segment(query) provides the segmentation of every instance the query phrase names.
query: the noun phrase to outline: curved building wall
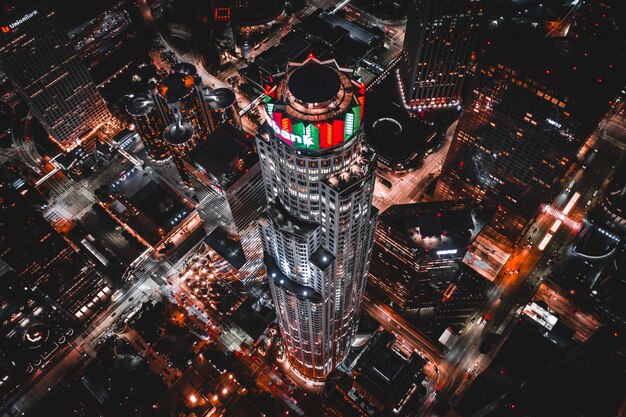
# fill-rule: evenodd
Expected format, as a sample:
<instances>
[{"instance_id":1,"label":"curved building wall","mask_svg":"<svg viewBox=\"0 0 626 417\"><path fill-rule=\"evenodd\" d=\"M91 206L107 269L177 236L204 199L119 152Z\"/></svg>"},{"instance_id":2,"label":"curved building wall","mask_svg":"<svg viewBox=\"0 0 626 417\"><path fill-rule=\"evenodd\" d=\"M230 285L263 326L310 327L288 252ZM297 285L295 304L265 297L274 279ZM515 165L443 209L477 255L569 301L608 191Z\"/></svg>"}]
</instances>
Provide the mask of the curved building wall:
<instances>
[{"instance_id":1,"label":"curved building wall","mask_svg":"<svg viewBox=\"0 0 626 417\"><path fill-rule=\"evenodd\" d=\"M292 369L303 378L313 382L322 382L330 372L345 359L358 326L358 320L370 257L377 214L371 203L374 185L375 155L363 141L360 129L345 135L344 142L325 149L303 149L289 136L270 127L268 134L257 138L261 166L269 205L259 223L270 287L276 308L286 355ZM271 102L279 108L285 104L279 94L272 100L267 100L266 105ZM319 61L309 59L300 65L320 64ZM340 72L335 63L322 63ZM360 105L355 94L350 104ZM302 120L291 118L294 126ZM360 85L354 81L355 89Z\"/></svg>"},{"instance_id":2,"label":"curved building wall","mask_svg":"<svg viewBox=\"0 0 626 417\"><path fill-rule=\"evenodd\" d=\"M163 137L165 129L165 123L154 103L152 98L147 95L140 95L132 99L127 105L127 111L133 119L136 129L140 136L150 158L156 161L161 161L167 159L170 155L169 148Z\"/></svg>"}]
</instances>

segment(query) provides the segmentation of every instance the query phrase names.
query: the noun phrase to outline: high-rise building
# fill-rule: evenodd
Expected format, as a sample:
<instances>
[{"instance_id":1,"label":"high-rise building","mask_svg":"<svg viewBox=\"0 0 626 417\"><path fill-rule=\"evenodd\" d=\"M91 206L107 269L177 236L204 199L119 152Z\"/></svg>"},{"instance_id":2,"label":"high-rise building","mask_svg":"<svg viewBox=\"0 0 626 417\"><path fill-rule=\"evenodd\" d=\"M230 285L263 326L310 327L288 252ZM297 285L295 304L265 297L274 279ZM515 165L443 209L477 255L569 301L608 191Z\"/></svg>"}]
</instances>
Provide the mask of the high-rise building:
<instances>
[{"instance_id":1,"label":"high-rise building","mask_svg":"<svg viewBox=\"0 0 626 417\"><path fill-rule=\"evenodd\" d=\"M153 96L159 111L168 124L180 119L192 125L198 140L203 140L215 129L201 80L194 65L187 63L180 63L172 67L171 73L158 84L153 92Z\"/></svg>"},{"instance_id":2,"label":"high-rise building","mask_svg":"<svg viewBox=\"0 0 626 417\"><path fill-rule=\"evenodd\" d=\"M400 312L414 311L435 306L455 274L470 245L493 214L493 210L482 207L469 200L443 201L397 205L392 206L381 214L377 227L372 261L369 272L368 291L381 300L389 303Z\"/></svg>"},{"instance_id":3,"label":"high-rise building","mask_svg":"<svg viewBox=\"0 0 626 417\"><path fill-rule=\"evenodd\" d=\"M152 98L147 94L140 94L130 98L126 104L126 110L128 114L132 116L136 128L150 158L156 161L161 161L167 159L170 155L169 147L163 137L165 129L165 122L159 113Z\"/></svg>"},{"instance_id":4,"label":"high-rise building","mask_svg":"<svg viewBox=\"0 0 626 417\"><path fill-rule=\"evenodd\" d=\"M0 68L12 82L16 90L55 142L64 150L68 150L76 146L80 139L99 127L115 122L106 105L96 88L86 68L71 45L69 39L61 21L52 7L47 1L23 1L0 20Z\"/></svg>"},{"instance_id":5,"label":"high-rise building","mask_svg":"<svg viewBox=\"0 0 626 417\"><path fill-rule=\"evenodd\" d=\"M209 93L206 97L208 101L211 111L211 116L213 119L213 124L216 126L227 123L238 128L241 128L241 123L235 94L231 89L219 87L212 90Z\"/></svg>"},{"instance_id":6,"label":"high-rise building","mask_svg":"<svg viewBox=\"0 0 626 417\"><path fill-rule=\"evenodd\" d=\"M189 171L186 165L185 156L196 146L196 135L193 127L190 123L184 122L179 116L175 121L166 128L163 137L167 143L174 162L182 180L187 186L191 187L192 183Z\"/></svg>"},{"instance_id":7,"label":"high-rise building","mask_svg":"<svg viewBox=\"0 0 626 417\"><path fill-rule=\"evenodd\" d=\"M469 65L477 32L480 0L410 0L403 50L403 58L399 72L401 92L407 108L417 110L457 106L460 102L461 87Z\"/></svg>"},{"instance_id":8,"label":"high-rise building","mask_svg":"<svg viewBox=\"0 0 626 417\"><path fill-rule=\"evenodd\" d=\"M340 68L334 60L321 62L310 56L303 63L289 63L285 72L273 78L276 82L266 95L263 108L269 132L258 137L257 142L268 206L259 223L269 283L277 313L286 357L292 369L302 378L313 383L319 383L345 359L356 331L370 258L377 211L372 205L374 181L375 155L363 140L360 128L363 111L364 85L355 79L351 70Z\"/></svg>"},{"instance_id":9,"label":"high-rise building","mask_svg":"<svg viewBox=\"0 0 626 417\"><path fill-rule=\"evenodd\" d=\"M574 162L578 151L608 107L609 101L622 85L615 70L610 51L595 54L593 58L588 57L588 45L550 38L526 30L508 29L497 32L488 42L488 46L476 70L471 96L459 121L435 193L437 199L456 199L471 198L498 208L494 219L482 233L504 250L516 241L544 202L550 202L562 187L561 183Z\"/></svg>"}]
</instances>

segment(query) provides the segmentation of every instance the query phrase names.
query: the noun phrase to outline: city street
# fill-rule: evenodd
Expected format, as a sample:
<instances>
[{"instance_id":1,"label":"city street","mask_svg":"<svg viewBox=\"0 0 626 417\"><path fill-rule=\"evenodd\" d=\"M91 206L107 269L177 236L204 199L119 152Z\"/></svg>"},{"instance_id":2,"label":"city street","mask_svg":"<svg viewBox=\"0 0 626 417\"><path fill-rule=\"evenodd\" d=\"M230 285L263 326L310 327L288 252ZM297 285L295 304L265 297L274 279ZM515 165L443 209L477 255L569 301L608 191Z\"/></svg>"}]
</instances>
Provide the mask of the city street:
<instances>
[{"instance_id":1,"label":"city street","mask_svg":"<svg viewBox=\"0 0 626 417\"><path fill-rule=\"evenodd\" d=\"M439 369L451 377L444 380L444 386L439 395L440 400L444 399L453 405L459 400L462 394L469 386L472 378L466 376L467 369L472 369L474 374L478 374L488 366L498 349L491 352L489 356L482 355L477 350L487 333L496 333L504 336L503 341L513 328L517 311L529 302L550 270L553 259L567 250L578 231L562 225L543 249L539 243L556 221L549 213L542 212L528 228L520 243L496 280L497 285L489 296L489 300L480 316L482 325L471 323L454 346L447 354ZM581 222L590 208L602 193L598 191L600 187L606 187L621 156L620 152L615 152L615 146L611 141L601 140L594 144L598 152L596 158L584 169L580 167L573 172L570 178L563 182L563 189L553 205L561 211L575 193L580 193L580 197L571 209L569 216L572 220ZM569 187L574 177L577 180L573 186Z\"/></svg>"},{"instance_id":2,"label":"city street","mask_svg":"<svg viewBox=\"0 0 626 417\"><path fill-rule=\"evenodd\" d=\"M392 184L391 189L377 180L375 186L373 200L373 204L381 213L391 206L397 204L408 204L417 202L423 194L427 186L439 175L453 136L457 122L454 122L447 130L445 136L445 140L440 149L427 156L421 166L413 171L395 174L381 170L377 170L377 176L384 178Z\"/></svg>"},{"instance_id":3,"label":"city street","mask_svg":"<svg viewBox=\"0 0 626 417\"><path fill-rule=\"evenodd\" d=\"M424 355L431 363L440 364L443 358L443 353L441 347L431 341L429 337L417 330L405 319L386 305L371 297L366 293L363 299L363 310L382 325L384 329L397 335L397 344L405 353L409 354L414 351Z\"/></svg>"},{"instance_id":4,"label":"city street","mask_svg":"<svg viewBox=\"0 0 626 417\"><path fill-rule=\"evenodd\" d=\"M0 417L39 416L366 416L435 417L503 415L584 415L626 405L619 388L626 379L617 354L623 347L622 321L620 268L624 266L624 179L615 176L626 155L626 93L621 76L626 68L624 5L575 0L547 6L523 1L480 2L315 0L262 3L134 0L80 9L37 1L35 8L10 0L3 5L0 52L2 171L0 178L0 275L7 278L0 292L4 344L0 356ZM458 199L372 221L392 206L431 202L439 177L441 194ZM539 413L547 399L562 412Z\"/></svg>"},{"instance_id":5,"label":"city street","mask_svg":"<svg viewBox=\"0 0 626 417\"><path fill-rule=\"evenodd\" d=\"M16 416L28 411L30 405L38 403L45 395L62 381L66 380L82 367L95 358L95 352L99 339L108 332L111 327L118 319L131 312L158 289L158 285L149 278L138 281L124 291L118 300L111 303L106 310L102 312L97 320L89 324L88 328L66 347L58 352L50 364L44 369L36 374L28 385L10 402L4 405L0 410L2 417Z\"/></svg>"}]
</instances>

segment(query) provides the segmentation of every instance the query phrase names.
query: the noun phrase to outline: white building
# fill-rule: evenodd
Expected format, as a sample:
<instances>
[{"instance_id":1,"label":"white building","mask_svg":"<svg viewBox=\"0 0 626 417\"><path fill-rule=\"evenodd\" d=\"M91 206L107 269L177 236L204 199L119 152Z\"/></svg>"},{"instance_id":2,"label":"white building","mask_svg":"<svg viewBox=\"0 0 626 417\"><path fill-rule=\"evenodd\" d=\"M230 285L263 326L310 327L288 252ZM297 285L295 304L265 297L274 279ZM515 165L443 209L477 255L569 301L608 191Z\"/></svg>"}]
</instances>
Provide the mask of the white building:
<instances>
[{"instance_id":1,"label":"white building","mask_svg":"<svg viewBox=\"0 0 626 417\"><path fill-rule=\"evenodd\" d=\"M290 63L285 72L274 77L277 84L266 94L264 108L269 133L257 137L257 142L268 206L259 224L269 282L277 312L286 355L292 369L305 380L320 384L332 370L344 360L356 333L378 212L371 206L374 183L375 153L363 142L360 128L363 111L364 85L352 78L353 71L338 67L334 60L321 62L311 56L304 63Z\"/></svg>"}]
</instances>

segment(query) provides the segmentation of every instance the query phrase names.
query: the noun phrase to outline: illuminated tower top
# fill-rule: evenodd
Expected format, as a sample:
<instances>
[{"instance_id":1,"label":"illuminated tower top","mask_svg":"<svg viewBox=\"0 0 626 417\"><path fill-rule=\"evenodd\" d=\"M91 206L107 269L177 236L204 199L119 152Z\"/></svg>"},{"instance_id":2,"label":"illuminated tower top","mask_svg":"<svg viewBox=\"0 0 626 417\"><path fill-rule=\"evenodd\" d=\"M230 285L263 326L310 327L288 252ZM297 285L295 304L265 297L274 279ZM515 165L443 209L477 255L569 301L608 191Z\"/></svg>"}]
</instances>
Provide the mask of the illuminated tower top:
<instances>
[{"instance_id":1,"label":"illuminated tower top","mask_svg":"<svg viewBox=\"0 0 626 417\"><path fill-rule=\"evenodd\" d=\"M132 99L127 101L126 105L126 109L128 113L132 116L145 116L152 112L155 106L153 100L146 94L141 94L136 96L132 97Z\"/></svg>"},{"instance_id":2,"label":"illuminated tower top","mask_svg":"<svg viewBox=\"0 0 626 417\"><path fill-rule=\"evenodd\" d=\"M192 94L195 84L194 77L188 74L182 73L173 73L159 83L157 87L159 94L169 103L174 103L184 99Z\"/></svg>"},{"instance_id":3,"label":"illuminated tower top","mask_svg":"<svg viewBox=\"0 0 626 417\"><path fill-rule=\"evenodd\" d=\"M289 63L285 72L278 75L279 81L266 92L264 107L266 119L276 135L296 148L314 152L336 147L352 139L354 132L358 131L362 121L364 98L364 85L352 77L352 70L339 67L334 60L321 62L311 56L302 63Z\"/></svg>"}]
</instances>

